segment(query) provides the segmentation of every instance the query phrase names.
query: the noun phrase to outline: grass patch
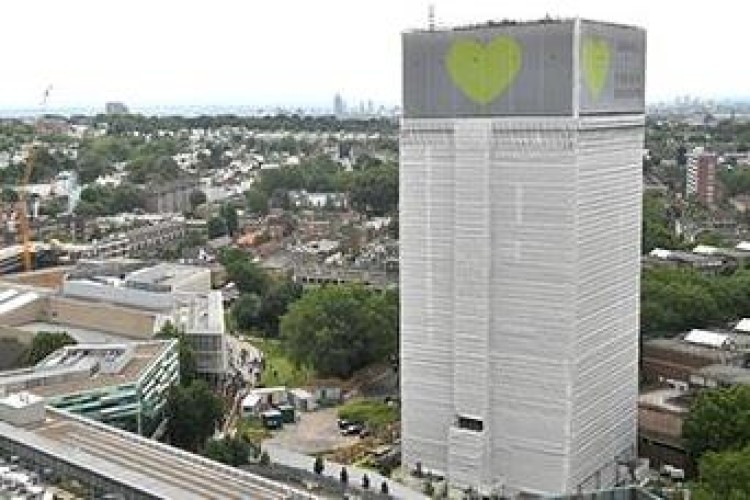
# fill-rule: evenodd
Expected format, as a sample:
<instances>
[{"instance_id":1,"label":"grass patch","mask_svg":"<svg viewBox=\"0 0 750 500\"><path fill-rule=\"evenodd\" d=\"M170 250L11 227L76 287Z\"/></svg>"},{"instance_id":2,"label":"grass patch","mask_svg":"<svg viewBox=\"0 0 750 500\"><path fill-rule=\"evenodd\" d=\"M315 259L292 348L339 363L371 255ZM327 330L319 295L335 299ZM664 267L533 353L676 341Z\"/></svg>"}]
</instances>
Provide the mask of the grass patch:
<instances>
[{"instance_id":1,"label":"grass patch","mask_svg":"<svg viewBox=\"0 0 750 500\"><path fill-rule=\"evenodd\" d=\"M398 420L399 416L398 408L394 405L390 405L378 400L355 399L346 403L338 409L338 416L343 419L361 422L374 429L378 429L383 427Z\"/></svg>"},{"instance_id":2,"label":"grass patch","mask_svg":"<svg viewBox=\"0 0 750 500\"><path fill-rule=\"evenodd\" d=\"M267 387L280 386L301 386L307 384L314 374L312 370L307 367L297 367L286 355L280 341L275 339L248 338L248 341L263 352L265 363L265 369L261 376L261 383Z\"/></svg>"}]
</instances>

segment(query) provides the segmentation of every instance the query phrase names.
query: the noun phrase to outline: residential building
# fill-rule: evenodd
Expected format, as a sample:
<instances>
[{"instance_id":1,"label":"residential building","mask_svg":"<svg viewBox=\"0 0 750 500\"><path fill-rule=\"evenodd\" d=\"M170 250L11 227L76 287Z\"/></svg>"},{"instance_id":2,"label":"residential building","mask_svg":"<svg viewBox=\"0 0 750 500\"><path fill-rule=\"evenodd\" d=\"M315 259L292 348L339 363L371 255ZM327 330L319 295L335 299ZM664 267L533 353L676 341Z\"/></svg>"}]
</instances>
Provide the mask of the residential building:
<instances>
[{"instance_id":1,"label":"residential building","mask_svg":"<svg viewBox=\"0 0 750 500\"><path fill-rule=\"evenodd\" d=\"M190 194L198 188L200 183L197 179L187 178L167 182L163 182L147 186L147 191L149 195L146 200L146 210L151 213L183 213L192 209L190 202Z\"/></svg>"},{"instance_id":2,"label":"residential building","mask_svg":"<svg viewBox=\"0 0 750 500\"><path fill-rule=\"evenodd\" d=\"M0 373L0 391L4 394L27 392L37 398L42 398L46 404L121 428L150 436L162 421L169 387L177 382L179 377L179 363L176 339L122 344L78 344L61 348L31 368L4 372Z\"/></svg>"},{"instance_id":3,"label":"residential building","mask_svg":"<svg viewBox=\"0 0 750 500\"><path fill-rule=\"evenodd\" d=\"M445 475L452 484L489 493L554 495L610 487L623 478L622 465L635 458L637 395L641 200L644 105L645 32L638 28L573 19L524 23L503 23L449 30L407 32L403 38L403 112L400 147L401 323L401 367L403 464Z\"/></svg>"},{"instance_id":4,"label":"residential building","mask_svg":"<svg viewBox=\"0 0 750 500\"><path fill-rule=\"evenodd\" d=\"M713 207L717 201L716 192L716 181L717 157L715 154L701 153L697 158L690 161L686 170L686 196L693 196L700 203L708 207Z\"/></svg>"}]
</instances>

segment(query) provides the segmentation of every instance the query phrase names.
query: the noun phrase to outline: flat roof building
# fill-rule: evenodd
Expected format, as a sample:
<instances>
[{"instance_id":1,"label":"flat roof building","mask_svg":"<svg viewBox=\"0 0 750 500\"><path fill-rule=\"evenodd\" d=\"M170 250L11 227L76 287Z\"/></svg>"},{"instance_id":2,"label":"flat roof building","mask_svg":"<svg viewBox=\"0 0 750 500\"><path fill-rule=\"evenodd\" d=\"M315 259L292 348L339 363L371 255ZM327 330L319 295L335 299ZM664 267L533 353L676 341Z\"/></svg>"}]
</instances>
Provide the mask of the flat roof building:
<instances>
[{"instance_id":1,"label":"flat roof building","mask_svg":"<svg viewBox=\"0 0 750 500\"><path fill-rule=\"evenodd\" d=\"M53 408L48 408L44 422L25 425L16 425L0 421L0 451L19 457L22 462L32 468L53 470L58 477L74 479L91 488L97 499L106 494L120 494L122 498L145 499L162 498L188 500L211 498L234 499L315 499L314 495L236 468L230 467L161 443Z\"/></svg>"},{"instance_id":2,"label":"flat roof building","mask_svg":"<svg viewBox=\"0 0 750 500\"><path fill-rule=\"evenodd\" d=\"M61 348L31 368L4 372L0 373L0 394L10 394L24 392L35 398L43 398L46 404L141 434L151 434L161 423L169 387L179 381L179 362L176 339L122 344L77 344Z\"/></svg>"},{"instance_id":3,"label":"flat roof building","mask_svg":"<svg viewBox=\"0 0 750 500\"><path fill-rule=\"evenodd\" d=\"M229 357L227 352L224 308L221 291L211 291L211 270L205 267L163 263L151 266L142 264L114 266L105 262L100 265L89 264L71 273L62 288L62 294L67 297L109 303L154 313L153 333L157 333L166 322L170 322L185 333L195 352L199 373L213 379L221 379L229 370Z\"/></svg>"}]
</instances>

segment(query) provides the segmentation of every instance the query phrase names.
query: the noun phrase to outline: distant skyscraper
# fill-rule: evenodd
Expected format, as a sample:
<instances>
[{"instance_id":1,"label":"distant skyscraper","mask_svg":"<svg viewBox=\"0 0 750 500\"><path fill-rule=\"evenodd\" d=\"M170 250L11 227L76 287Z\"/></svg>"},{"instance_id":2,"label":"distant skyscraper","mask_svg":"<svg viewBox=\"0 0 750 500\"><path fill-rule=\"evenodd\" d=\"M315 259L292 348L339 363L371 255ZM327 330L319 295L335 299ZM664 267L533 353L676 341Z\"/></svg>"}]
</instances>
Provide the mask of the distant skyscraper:
<instances>
[{"instance_id":1,"label":"distant skyscraper","mask_svg":"<svg viewBox=\"0 0 750 500\"><path fill-rule=\"evenodd\" d=\"M124 103L118 102L108 102L105 106L105 110L106 114L126 114L129 112L128 108Z\"/></svg>"},{"instance_id":2,"label":"distant skyscraper","mask_svg":"<svg viewBox=\"0 0 750 500\"><path fill-rule=\"evenodd\" d=\"M686 171L686 192L687 196L693 196L697 201L706 206L710 207L714 205L716 200L716 176L717 158L715 154L702 153L697 158L689 162Z\"/></svg>"},{"instance_id":3,"label":"distant skyscraper","mask_svg":"<svg viewBox=\"0 0 750 500\"><path fill-rule=\"evenodd\" d=\"M444 473L454 485L506 492L561 493L613 485L622 472L618 466L635 455L640 266L641 158L644 139L645 32L637 28L576 20L491 25L454 30L410 32L403 37L403 116L401 134L401 379L404 464Z\"/></svg>"},{"instance_id":4,"label":"distant skyscraper","mask_svg":"<svg viewBox=\"0 0 750 500\"><path fill-rule=\"evenodd\" d=\"M345 114L346 110L346 105L344 100L340 94L336 94L334 97L333 109L336 116L341 116Z\"/></svg>"}]
</instances>

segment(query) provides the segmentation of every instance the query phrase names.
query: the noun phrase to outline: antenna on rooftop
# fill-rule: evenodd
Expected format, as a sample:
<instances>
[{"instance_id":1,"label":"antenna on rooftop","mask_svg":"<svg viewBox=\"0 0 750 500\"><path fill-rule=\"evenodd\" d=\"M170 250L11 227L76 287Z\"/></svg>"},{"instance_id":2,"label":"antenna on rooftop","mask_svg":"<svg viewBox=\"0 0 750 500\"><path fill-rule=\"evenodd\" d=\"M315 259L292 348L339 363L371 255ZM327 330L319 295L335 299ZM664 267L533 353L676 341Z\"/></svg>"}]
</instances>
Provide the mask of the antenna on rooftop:
<instances>
[{"instance_id":1,"label":"antenna on rooftop","mask_svg":"<svg viewBox=\"0 0 750 500\"><path fill-rule=\"evenodd\" d=\"M428 9L428 27L429 31L434 31L435 29L435 8L434 4L429 4Z\"/></svg>"}]
</instances>

